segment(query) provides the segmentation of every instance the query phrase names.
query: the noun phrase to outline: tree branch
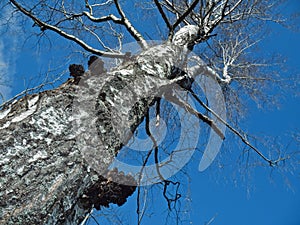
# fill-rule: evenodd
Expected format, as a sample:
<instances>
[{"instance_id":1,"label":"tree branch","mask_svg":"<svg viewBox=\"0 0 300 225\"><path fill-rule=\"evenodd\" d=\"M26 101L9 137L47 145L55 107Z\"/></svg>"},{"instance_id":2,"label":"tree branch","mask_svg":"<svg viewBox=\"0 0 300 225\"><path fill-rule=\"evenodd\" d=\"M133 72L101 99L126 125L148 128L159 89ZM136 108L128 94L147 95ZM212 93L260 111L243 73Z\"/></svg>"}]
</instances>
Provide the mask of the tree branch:
<instances>
[{"instance_id":1,"label":"tree branch","mask_svg":"<svg viewBox=\"0 0 300 225\"><path fill-rule=\"evenodd\" d=\"M223 7L221 11L221 15L214 20L215 21L210 21L208 20L207 24L205 24L209 29L208 28L207 34L211 33L218 24L222 22L223 19L229 15L242 3L242 0L239 0L232 8L227 11L226 10L227 6L228 8L228 0L226 0Z\"/></svg>"},{"instance_id":2,"label":"tree branch","mask_svg":"<svg viewBox=\"0 0 300 225\"><path fill-rule=\"evenodd\" d=\"M176 15L176 17L178 20L180 13L169 0L165 0L166 4L164 4L165 8L169 11ZM183 21L186 25L190 25L190 23L185 19L183 19Z\"/></svg>"},{"instance_id":3,"label":"tree branch","mask_svg":"<svg viewBox=\"0 0 300 225\"><path fill-rule=\"evenodd\" d=\"M146 120L145 125L146 133L150 138L153 143L154 154L154 158L156 169L156 170L161 181L165 181L165 179L160 172L159 167L160 167L159 163L158 154L158 149L159 151L158 145L156 140L151 133L149 125L150 125L150 120L149 109L146 114Z\"/></svg>"},{"instance_id":4,"label":"tree branch","mask_svg":"<svg viewBox=\"0 0 300 225\"><path fill-rule=\"evenodd\" d=\"M214 122L213 120L197 111L193 108L187 103L179 98L178 97L177 95L172 95L172 96L167 98L169 100L176 104L182 108L186 111L190 113L198 118L210 126L223 141L225 138L224 134L222 132L217 126ZM171 94L172 93L163 92L169 96L171 95Z\"/></svg>"},{"instance_id":5,"label":"tree branch","mask_svg":"<svg viewBox=\"0 0 300 225\"><path fill-rule=\"evenodd\" d=\"M14 0L10 0L11 3L19 10L24 14L30 18L40 27L42 31L47 30L51 30L63 37L76 43L86 50L94 54L105 57L116 58L123 58L126 56L123 54L118 53L102 51L94 48L89 45L82 40L75 36L70 34L55 26L54 26L42 21L36 17L29 11L24 8ZM112 17L108 17L105 19L107 19Z\"/></svg>"},{"instance_id":6,"label":"tree branch","mask_svg":"<svg viewBox=\"0 0 300 225\"><path fill-rule=\"evenodd\" d=\"M270 166L274 166L280 161L278 160L275 161L268 158L258 149L249 142L246 137L241 134L238 130L233 127L228 123L224 120L216 113L209 107L199 99L197 95L192 91L194 90L190 90L190 92L192 95L202 107L204 107L207 111L211 113L221 122L230 130L242 140L246 145L252 149L264 160L268 162Z\"/></svg>"},{"instance_id":7,"label":"tree branch","mask_svg":"<svg viewBox=\"0 0 300 225\"><path fill-rule=\"evenodd\" d=\"M121 19L116 17L116 16L112 14L105 16L101 17L97 17L99 18L93 16L90 12L84 11L81 13L84 15L93 22L99 22L112 21L117 24L124 24L122 20Z\"/></svg>"},{"instance_id":8,"label":"tree branch","mask_svg":"<svg viewBox=\"0 0 300 225\"><path fill-rule=\"evenodd\" d=\"M199 0L194 0L194 1L190 6L177 20L172 26L173 30L185 19L187 15L191 13L194 8L196 7L199 2Z\"/></svg>"},{"instance_id":9,"label":"tree branch","mask_svg":"<svg viewBox=\"0 0 300 225\"><path fill-rule=\"evenodd\" d=\"M89 9L90 10L90 14L93 15L93 7L96 7L108 5L114 1L112 0L107 0L106 2L102 3L98 3L91 5L90 5L88 0L85 0L85 7Z\"/></svg>"},{"instance_id":10,"label":"tree branch","mask_svg":"<svg viewBox=\"0 0 300 225\"><path fill-rule=\"evenodd\" d=\"M155 4L157 7L161 15L169 30L169 32L173 32L172 27L172 26L169 21L166 15L161 6L161 5L158 0L154 0Z\"/></svg>"},{"instance_id":11,"label":"tree branch","mask_svg":"<svg viewBox=\"0 0 300 225\"><path fill-rule=\"evenodd\" d=\"M129 33L131 34L141 47L142 49L146 49L148 46L147 42L146 42L142 36L135 28L130 22L126 16L120 5L118 0L114 0L116 7L118 11L118 12L122 18L122 21Z\"/></svg>"}]
</instances>

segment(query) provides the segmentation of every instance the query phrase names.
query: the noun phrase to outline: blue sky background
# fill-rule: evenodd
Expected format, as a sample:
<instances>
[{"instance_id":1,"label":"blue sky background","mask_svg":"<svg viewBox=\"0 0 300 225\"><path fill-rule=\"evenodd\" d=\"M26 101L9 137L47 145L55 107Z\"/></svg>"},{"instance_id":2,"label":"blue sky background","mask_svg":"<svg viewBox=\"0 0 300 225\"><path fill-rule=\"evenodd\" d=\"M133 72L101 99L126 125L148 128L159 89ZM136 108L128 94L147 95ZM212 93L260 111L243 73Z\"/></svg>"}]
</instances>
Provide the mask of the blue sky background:
<instances>
[{"instance_id":1,"label":"blue sky background","mask_svg":"<svg viewBox=\"0 0 300 225\"><path fill-rule=\"evenodd\" d=\"M300 170L292 171L288 165L281 170L273 168L257 166L248 173L243 176L244 172L237 171L236 164L228 165L224 168L218 168L227 158L222 158L225 154L221 153L210 168L201 173L197 170L199 160L195 160L185 169L189 174L191 182L185 182L186 186L181 191L190 193L190 199L182 201L182 208L188 211L187 213L181 212L182 224L190 224L203 225L215 217L211 225L300 225ZM63 65L76 62L79 53L66 58L61 57L62 47L48 46L52 53L45 57L45 49L37 50L32 42L28 47L22 48L21 43L25 40L18 34L21 28L16 26L12 31L7 33L0 37L0 72L6 74L6 80L0 88L7 98L11 97L28 87L38 83L43 76L39 79L33 79L38 74L43 74L50 68L56 68L61 71L62 69L60 60L64 60ZM252 134L258 135L263 139L272 136L282 140L284 146L288 146L290 139L286 137L296 131L300 132L300 88L298 83L297 90L298 96L293 96L294 90L288 90L282 94L283 98L279 109L263 109L251 108L246 118L242 123L240 127ZM263 50L282 54L286 59L287 71L281 71L283 75L293 74L299 76L300 66L300 33L294 32L277 25L272 25L273 35L262 41L261 46ZM162 198L162 193L154 188L150 194L152 201L152 208L148 213L154 213L144 219L142 224L146 225L153 224L163 224L168 219L166 202ZM116 213L124 224L136 224L136 192L123 207L104 210L114 216ZM282 9L284 14L300 13L300 0L290 0ZM287 151L299 150L299 146L293 145L287 147ZM237 148L233 151L242 151ZM70 47L66 43L66 48ZM243 166L239 169L243 171ZM105 221L100 221L105 225Z\"/></svg>"}]
</instances>

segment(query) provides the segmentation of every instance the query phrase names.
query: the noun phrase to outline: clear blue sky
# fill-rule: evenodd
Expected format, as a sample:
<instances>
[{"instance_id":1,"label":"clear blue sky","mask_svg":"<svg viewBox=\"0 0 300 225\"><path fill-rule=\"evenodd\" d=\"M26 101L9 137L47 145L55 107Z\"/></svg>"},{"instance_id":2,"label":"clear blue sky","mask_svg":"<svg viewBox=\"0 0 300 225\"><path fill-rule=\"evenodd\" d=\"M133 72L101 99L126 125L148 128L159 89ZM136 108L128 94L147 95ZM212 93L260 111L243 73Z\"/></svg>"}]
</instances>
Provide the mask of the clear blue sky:
<instances>
[{"instance_id":1,"label":"clear blue sky","mask_svg":"<svg viewBox=\"0 0 300 225\"><path fill-rule=\"evenodd\" d=\"M244 178L236 174L231 167L219 169L217 162L224 162L220 154L216 162L207 170L201 173L197 171L198 161L194 162L186 169L189 173L191 180L189 185L191 201L185 208L190 212L181 218L186 220L185 224L203 225L215 216L211 225L300 225L300 170L296 171L292 174L287 171L281 173L277 170L266 167L258 167L252 170L251 174L246 174ZM7 98L23 90L28 85L37 81L28 79L29 76L33 77L43 69L36 66L48 61L55 64L56 56L59 60L60 50L52 47L53 53L45 58L38 58L43 55L43 50L38 51L34 48L21 51L18 39L2 36L0 40L0 65L6 65L2 71L6 71L9 79L13 81L10 85L11 89L0 89L5 91ZM240 126L254 134L258 134L262 137L274 136L285 140L286 134L298 130L300 133L300 96L298 85L298 96L292 96L290 91L284 93L284 99L279 109L261 111L255 108L251 109L246 120ZM274 24L273 29L274 35L265 40L261 44L265 51L281 53L287 60L288 71L283 74L300 72L300 35ZM154 190L152 199L154 207L149 211L155 213L145 218L143 225L158 224L164 224L166 218L166 203L162 200L161 193ZM129 198L128 203L119 208L115 208L112 212L118 213L124 224L135 224L136 214L135 209L136 195ZM288 14L294 12L300 13L300 0L290 0L283 11ZM283 141L284 146L288 146L288 141ZM74 54L69 61L76 59ZM241 151L240 148L233 151ZM18 52L17 56L13 52Z\"/></svg>"}]
</instances>

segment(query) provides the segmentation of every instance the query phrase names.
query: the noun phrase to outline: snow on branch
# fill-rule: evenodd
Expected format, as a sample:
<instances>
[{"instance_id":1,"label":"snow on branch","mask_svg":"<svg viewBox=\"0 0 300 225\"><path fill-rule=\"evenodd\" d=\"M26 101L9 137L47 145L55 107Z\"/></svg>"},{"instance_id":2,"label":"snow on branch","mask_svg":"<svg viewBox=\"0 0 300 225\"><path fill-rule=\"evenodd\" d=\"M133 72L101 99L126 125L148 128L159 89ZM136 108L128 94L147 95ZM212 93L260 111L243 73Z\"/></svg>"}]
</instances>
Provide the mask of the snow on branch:
<instances>
[{"instance_id":1,"label":"snow on branch","mask_svg":"<svg viewBox=\"0 0 300 225\"><path fill-rule=\"evenodd\" d=\"M142 36L135 28L128 19L125 14L120 5L118 0L114 0L116 7L118 11L118 12L122 18L122 21L124 24L129 33L131 34L143 49L146 49L148 45L147 43Z\"/></svg>"}]
</instances>

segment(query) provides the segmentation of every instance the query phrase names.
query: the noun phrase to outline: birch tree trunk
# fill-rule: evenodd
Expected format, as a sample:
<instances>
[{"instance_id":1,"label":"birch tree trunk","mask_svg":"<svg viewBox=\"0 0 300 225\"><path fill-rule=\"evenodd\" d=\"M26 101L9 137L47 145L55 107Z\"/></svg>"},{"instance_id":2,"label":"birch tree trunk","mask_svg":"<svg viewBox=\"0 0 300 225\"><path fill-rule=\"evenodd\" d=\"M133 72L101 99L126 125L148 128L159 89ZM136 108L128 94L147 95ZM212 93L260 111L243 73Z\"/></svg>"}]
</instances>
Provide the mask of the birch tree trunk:
<instances>
[{"instance_id":1,"label":"birch tree trunk","mask_svg":"<svg viewBox=\"0 0 300 225\"><path fill-rule=\"evenodd\" d=\"M93 207L106 206L110 203L123 204L128 196L134 192L136 183L132 176L121 173L114 174L114 180L108 169L109 164L121 148L131 137L133 132L142 121L148 109L152 104L159 91L177 81L172 73L172 66L178 63L178 54L182 54L182 48L174 45L161 45L146 51L132 61L123 64L113 71L103 74L90 75L96 72L86 73L77 85L70 80L56 89L24 97L4 107L0 113L0 134L1 138L0 147L1 156L0 163L1 176L0 185L1 205L0 224L79 224ZM154 52L163 51L160 57L154 56Z\"/></svg>"},{"instance_id":2,"label":"birch tree trunk","mask_svg":"<svg viewBox=\"0 0 300 225\"><path fill-rule=\"evenodd\" d=\"M121 148L120 139L114 132L109 122L110 110L103 105L100 106L100 102L106 104L105 100L91 99L85 91L91 90L98 96L97 90L101 90L100 85L104 78L109 80L112 76L104 76L89 78L86 87L80 85L76 86L68 83L56 89L25 97L7 106L1 112L0 117L1 121L0 130L1 141L0 146L1 154L0 167L1 171L0 194L1 204L0 224L78 224L92 207L99 208L101 204L105 206L112 202L120 205L125 202L127 197L133 193L135 187L129 187L115 183L112 185L104 176L100 176L98 171L104 174L116 151ZM86 119L75 113L84 113L78 109L74 109L78 101L78 95L85 92L86 100L94 106L98 105L99 117L93 122L102 132L95 132L90 137L89 123L83 122ZM136 112L136 119L132 120L132 127L138 126L145 109ZM89 160L89 156L83 156L90 149L90 155L98 160L95 168ZM121 86L122 81L117 79L110 82L106 87L113 88L118 80ZM90 144L96 136L101 136L102 143ZM105 91L113 99L117 98L113 92ZM121 175L121 179L133 179L129 176ZM124 104L124 109L120 107L118 112L127 111ZM80 130L75 131L76 126L80 124ZM108 186L111 192L106 194ZM83 120L77 123L79 119Z\"/></svg>"}]
</instances>

